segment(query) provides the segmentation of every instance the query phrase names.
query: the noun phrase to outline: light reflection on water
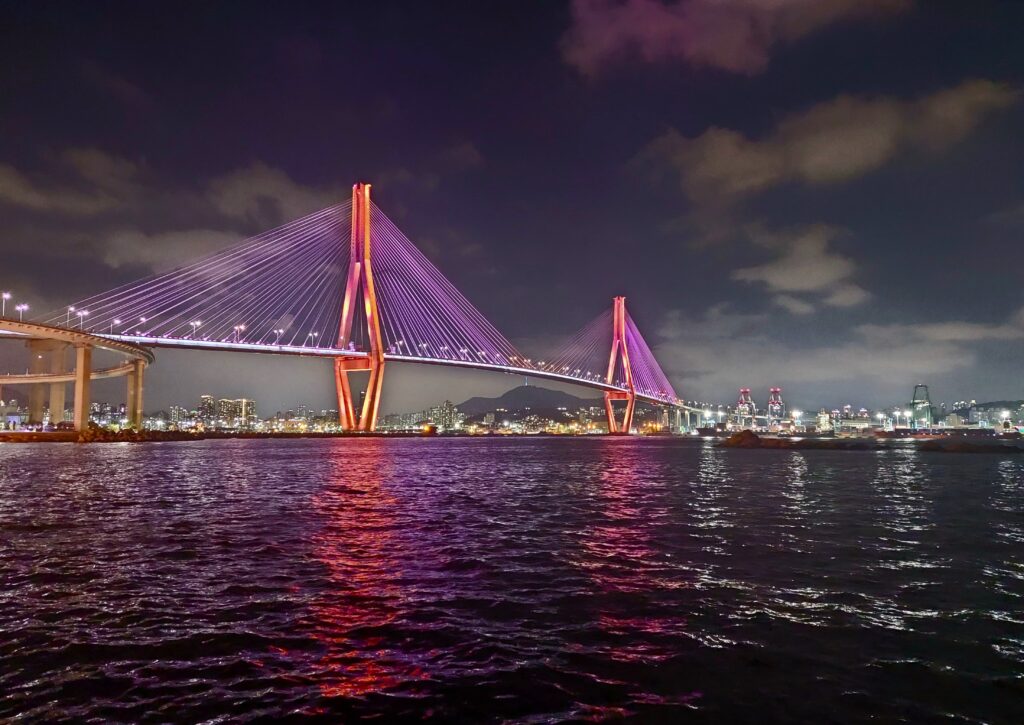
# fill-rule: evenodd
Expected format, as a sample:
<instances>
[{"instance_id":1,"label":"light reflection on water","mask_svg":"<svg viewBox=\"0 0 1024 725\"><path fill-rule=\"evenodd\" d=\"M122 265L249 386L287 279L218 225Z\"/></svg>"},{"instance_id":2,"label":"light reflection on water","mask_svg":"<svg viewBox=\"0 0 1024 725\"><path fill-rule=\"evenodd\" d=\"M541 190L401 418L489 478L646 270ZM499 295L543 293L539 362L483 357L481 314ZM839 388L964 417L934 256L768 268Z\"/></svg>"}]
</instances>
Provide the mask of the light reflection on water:
<instances>
[{"instance_id":1,"label":"light reflection on water","mask_svg":"<svg viewBox=\"0 0 1024 725\"><path fill-rule=\"evenodd\" d=\"M224 717L415 718L532 721L621 717L833 721L959 719L1024 722L1024 462L1011 456L919 454L910 448L884 452L722 450L682 439L594 439L233 441L148 445L5 445L0 455L0 719L139 719L204 720Z\"/></svg>"}]
</instances>

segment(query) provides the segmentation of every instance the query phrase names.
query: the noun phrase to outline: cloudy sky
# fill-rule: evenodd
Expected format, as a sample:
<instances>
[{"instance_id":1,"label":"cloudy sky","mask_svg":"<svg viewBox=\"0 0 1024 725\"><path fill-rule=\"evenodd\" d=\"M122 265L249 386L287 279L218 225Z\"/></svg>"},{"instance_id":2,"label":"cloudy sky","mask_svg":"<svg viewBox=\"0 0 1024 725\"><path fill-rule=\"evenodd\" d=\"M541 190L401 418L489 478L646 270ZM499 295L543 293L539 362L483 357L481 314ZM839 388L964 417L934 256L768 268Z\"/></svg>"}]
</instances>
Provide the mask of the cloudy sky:
<instances>
[{"instance_id":1,"label":"cloudy sky","mask_svg":"<svg viewBox=\"0 0 1024 725\"><path fill-rule=\"evenodd\" d=\"M552 0L545 2L208 3L0 2L0 287L43 311L196 257L348 197L354 180L373 182L375 200L491 321L523 349L538 354L584 325L621 293L682 397L731 401L742 384L763 400L770 385L782 385L793 405L879 404L906 399L916 381L928 382L935 400L1024 398L1024 96L1024 3L1007 0ZM189 402L200 393L256 396L265 413L297 402L330 405L331 387L326 365L302 361L161 351L147 383L148 408ZM502 376L396 367L386 380L385 409L398 410L505 389L518 381Z\"/></svg>"}]
</instances>

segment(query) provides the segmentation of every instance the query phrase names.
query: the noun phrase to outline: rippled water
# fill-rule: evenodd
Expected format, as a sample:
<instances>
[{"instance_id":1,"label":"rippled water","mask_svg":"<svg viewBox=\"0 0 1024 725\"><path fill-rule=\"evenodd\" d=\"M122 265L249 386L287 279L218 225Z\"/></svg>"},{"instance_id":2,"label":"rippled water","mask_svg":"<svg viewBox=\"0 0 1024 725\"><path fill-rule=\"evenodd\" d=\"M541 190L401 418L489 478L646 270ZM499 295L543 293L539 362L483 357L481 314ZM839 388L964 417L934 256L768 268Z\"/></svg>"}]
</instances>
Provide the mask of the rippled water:
<instances>
[{"instance_id":1,"label":"rippled water","mask_svg":"<svg viewBox=\"0 0 1024 725\"><path fill-rule=\"evenodd\" d=\"M539 721L636 716L643 720L840 721L882 720L1024 722L1024 459L1010 456L888 452L718 450L694 441L663 439L379 439L273 440L152 444L0 445L0 718L193 721L294 715L334 720L358 717Z\"/></svg>"}]
</instances>

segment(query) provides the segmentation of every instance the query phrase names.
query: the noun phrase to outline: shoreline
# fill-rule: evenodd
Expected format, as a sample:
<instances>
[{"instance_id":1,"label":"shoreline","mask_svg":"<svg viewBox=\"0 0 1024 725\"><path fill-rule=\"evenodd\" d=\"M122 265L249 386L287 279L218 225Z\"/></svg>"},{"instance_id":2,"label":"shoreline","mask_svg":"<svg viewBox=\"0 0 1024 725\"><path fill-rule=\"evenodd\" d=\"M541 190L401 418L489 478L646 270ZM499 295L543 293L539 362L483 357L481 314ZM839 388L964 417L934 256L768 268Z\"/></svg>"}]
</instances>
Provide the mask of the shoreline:
<instances>
[{"instance_id":1,"label":"shoreline","mask_svg":"<svg viewBox=\"0 0 1024 725\"><path fill-rule=\"evenodd\" d=\"M734 434L715 444L716 448L787 450L821 450L872 451L895 450L894 442L908 441L916 445L916 450L924 452L1020 454L1024 452L1019 441L993 441L979 442L963 439L932 439L919 441L903 438L866 439L862 438L829 438L825 439L807 438L800 439L763 437L749 430L745 430Z\"/></svg>"}]
</instances>

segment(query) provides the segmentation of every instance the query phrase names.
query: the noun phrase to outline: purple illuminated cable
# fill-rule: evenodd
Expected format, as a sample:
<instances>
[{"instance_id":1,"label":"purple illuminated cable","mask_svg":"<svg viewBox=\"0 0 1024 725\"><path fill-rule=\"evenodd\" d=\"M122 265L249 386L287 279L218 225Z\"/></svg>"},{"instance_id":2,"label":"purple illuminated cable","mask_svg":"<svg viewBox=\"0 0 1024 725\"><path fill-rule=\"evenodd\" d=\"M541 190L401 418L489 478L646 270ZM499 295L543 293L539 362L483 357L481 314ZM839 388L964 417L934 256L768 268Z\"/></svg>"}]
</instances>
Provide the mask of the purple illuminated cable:
<instances>
[{"instance_id":1,"label":"purple illuminated cable","mask_svg":"<svg viewBox=\"0 0 1024 725\"><path fill-rule=\"evenodd\" d=\"M287 254L293 245L302 243L310 229L325 223L338 223L339 218L350 214L350 203L330 208L262 234L232 248L213 254L202 260L163 274L158 274L76 303L75 308L90 310L89 322L94 326L105 328L115 318L126 320L136 317L140 311L154 311L145 316L150 319L166 312L182 311L187 300L202 299L208 303L227 278L242 275L277 255ZM62 310L51 315L52 322L62 322L66 312ZM166 318L163 322L164 328L173 327Z\"/></svg>"},{"instance_id":2,"label":"purple illuminated cable","mask_svg":"<svg viewBox=\"0 0 1024 725\"><path fill-rule=\"evenodd\" d=\"M406 267L414 266L423 282L420 290L423 294L415 296L415 309L408 310L397 308L398 313L418 313L421 317L420 321L408 314L402 315L406 331L412 331L417 337L429 337L422 331L429 328L416 323L422 321L422 316L431 314L428 308L431 304L448 305L447 314L439 318L438 330L447 337L435 337L433 344L455 346L468 349L484 346L491 353L497 353L499 346L509 348L507 341L501 346L502 338L479 314L417 250L408 242L405 249L396 249L396 254L407 254ZM414 329L420 330L417 336ZM391 242L396 238L392 234ZM409 282L408 276L404 281Z\"/></svg>"},{"instance_id":3,"label":"purple illuminated cable","mask_svg":"<svg viewBox=\"0 0 1024 725\"><path fill-rule=\"evenodd\" d=\"M274 330L287 325L291 337L280 342L307 336L311 329L332 327L326 301L346 274L348 238L340 232L349 226L351 204L343 204L302 218L198 262L82 301L76 307L90 309L89 324L100 333L114 330L116 318L131 334L142 316L147 319L148 335L170 337L186 334L218 340L230 340L235 327L243 323L246 335L258 340L277 337ZM315 338L317 346L330 345L329 335ZM192 326L192 321L202 321L202 332ZM53 321L62 322L63 313L56 313Z\"/></svg>"},{"instance_id":4,"label":"purple illuminated cable","mask_svg":"<svg viewBox=\"0 0 1024 725\"><path fill-rule=\"evenodd\" d=\"M374 274L383 333L386 346L397 353L414 357L489 363L515 358L525 360L515 347L485 319L482 315L378 208L373 206L371 227Z\"/></svg>"},{"instance_id":5,"label":"purple illuminated cable","mask_svg":"<svg viewBox=\"0 0 1024 725\"><path fill-rule=\"evenodd\" d=\"M546 360L544 368L552 372L579 378L592 380L596 378L603 382L606 374L613 330L611 310L606 310L581 329ZM614 383L621 385L621 380L615 380ZM591 377L586 377L589 372Z\"/></svg>"},{"instance_id":6,"label":"purple illuminated cable","mask_svg":"<svg viewBox=\"0 0 1024 725\"><path fill-rule=\"evenodd\" d=\"M306 249L304 239L298 250L283 246L271 259L246 259L240 269L232 271L228 278L210 278L200 274L198 283L193 281L185 290L179 285L170 301L163 299L157 303L157 311L164 316L161 327L164 335L173 335L187 330L193 318L204 318L205 334L215 338L227 332L233 324L237 323L241 314L239 303L251 296L269 294L282 288L283 281L291 277L287 274L276 276L276 264L304 265L315 260L317 248Z\"/></svg>"},{"instance_id":7,"label":"purple illuminated cable","mask_svg":"<svg viewBox=\"0 0 1024 725\"><path fill-rule=\"evenodd\" d=\"M634 383L637 393L652 398L663 400L667 402L676 403L679 399L672 385L663 371L632 318L626 313L626 329L627 345L630 351L630 361L634 376Z\"/></svg>"}]
</instances>

